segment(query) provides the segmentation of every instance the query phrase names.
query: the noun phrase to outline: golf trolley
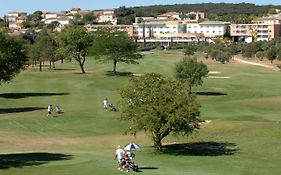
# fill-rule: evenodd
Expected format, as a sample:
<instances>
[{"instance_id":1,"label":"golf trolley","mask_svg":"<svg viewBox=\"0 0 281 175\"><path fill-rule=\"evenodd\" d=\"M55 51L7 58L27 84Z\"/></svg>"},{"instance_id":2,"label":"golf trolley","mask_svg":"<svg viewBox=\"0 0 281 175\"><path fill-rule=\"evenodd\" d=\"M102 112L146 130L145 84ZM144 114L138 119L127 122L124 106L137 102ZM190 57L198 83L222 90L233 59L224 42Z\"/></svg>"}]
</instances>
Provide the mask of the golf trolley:
<instances>
[{"instance_id":1,"label":"golf trolley","mask_svg":"<svg viewBox=\"0 0 281 175\"><path fill-rule=\"evenodd\" d=\"M132 170L136 172L139 172L139 168L137 164L132 161L128 160L123 160L122 165L123 163L123 168L126 169L128 170L126 171Z\"/></svg>"},{"instance_id":2,"label":"golf trolley","mask_svg":"<svg viewBox=\"0 0 281 175\"><path fill-rule=\"evenodd\" d=\"M127 161L127 164L128 168L136 172L140 171L139 170L139 168L137 164L131 161Z\"/></svg>"},{"instance_id":3,"label":"golf trolley","mask_svg":"<svg viewBox=\"0 0 281 175\"><path fill-rule=\"evenodd\" d=\"M116 106L111 103L108 103L108 105L111 111L117 111L117 108L115 107Z\"/></svg>"}]
</instances>

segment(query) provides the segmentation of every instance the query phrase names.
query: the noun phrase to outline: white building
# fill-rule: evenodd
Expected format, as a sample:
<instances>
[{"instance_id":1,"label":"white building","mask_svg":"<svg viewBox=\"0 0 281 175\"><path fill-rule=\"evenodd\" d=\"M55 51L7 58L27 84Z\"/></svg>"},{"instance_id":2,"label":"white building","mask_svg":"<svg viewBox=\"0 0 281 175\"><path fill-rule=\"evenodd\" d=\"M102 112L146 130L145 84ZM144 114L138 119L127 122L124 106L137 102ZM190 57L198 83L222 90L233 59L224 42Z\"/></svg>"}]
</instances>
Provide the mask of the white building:
<instances>
[{"instance_id":1,"label":"white building","mask_svg":"<svg viewBox=\"0 0 281 175\"><path fill-rule=\"evenodd\" d=\"M174 21L163 21L157 20L159 21L151 21L139 23L135 23L133 24L134 28L134 32L137 37L140 38L158 38L160 35L165 34L173 34L184 33L184 24L183 24L176 20Z\"/></svg>"},{"instance_id":2,"label":"white building","mask_svg":"<svg viewBox=\"0 0 281 175\"><path fill-rule=\"evenodd\" d=\"M186 26L186 32L189 33L200 33L204 34L205 37L211 37L209 38L217 37L221 37L225 35L227 33L229 33L229 27L230 23L229 22L215 21L204 21L200 23L187 23Z\"/></svg>"},{"instance_id":3,"label":"white building","mask_svg":"<svg viewBox=\"0 0 281 175\"><path fill-rule=\"evenodd\" d=\"M114 9L109 9L107 10L94 10L94 15L96 18L97 22L102 23L110 22L114 25L118 24L117 23L117 19L115 15Z\"/></svg>"},{"instance_id":4,"label":"white building","mask_svg":"<svg viewBox=\"0 0 281 175\"><path fill-rule=\"evenodd\" d=\"M46 24L51 24L53 22L58 22L59 25L62 29L63 27L64 26L70 24L73 19L73 16L72 15L68 15L64 12L48 12L44 14L43 13L43 17L42 21Z\"/></svg>"},{"instance_id":5,"label":"white building","mask_svg":"<svg viewBox=\"0 0 281 175\"><path fill-rule=\"evenodd\" d=\"M7 19L7 20L9 24L9 28L12 29L21 29L21 23L25 21L27 17L27 13L25 12L10 12L9 14L8 12Z\"/></svg>"}]
</instances>

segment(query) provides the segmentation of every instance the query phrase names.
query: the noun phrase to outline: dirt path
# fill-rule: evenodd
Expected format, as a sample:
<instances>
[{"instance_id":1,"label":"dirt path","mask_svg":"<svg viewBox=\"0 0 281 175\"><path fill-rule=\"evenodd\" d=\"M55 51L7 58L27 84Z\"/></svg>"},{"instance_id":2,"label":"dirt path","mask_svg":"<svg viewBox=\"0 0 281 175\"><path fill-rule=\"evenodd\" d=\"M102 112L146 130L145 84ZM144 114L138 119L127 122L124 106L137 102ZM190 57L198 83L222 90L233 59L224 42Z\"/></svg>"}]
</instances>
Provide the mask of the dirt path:
<instances>
[{"instance_id":1,"label":"dirt path","mask_svg":"<svg viewBox=\"0 0 281 175\"><path fill-rule=\"evenodd\" d=\"M235 57L234 58L235 61L243 63L252 65L259 66L263 67L268 68L275 71L279 71L279 70L276 66L259 63L257 63L250 61L248 61Z\"/></svg>"}]
</instances>

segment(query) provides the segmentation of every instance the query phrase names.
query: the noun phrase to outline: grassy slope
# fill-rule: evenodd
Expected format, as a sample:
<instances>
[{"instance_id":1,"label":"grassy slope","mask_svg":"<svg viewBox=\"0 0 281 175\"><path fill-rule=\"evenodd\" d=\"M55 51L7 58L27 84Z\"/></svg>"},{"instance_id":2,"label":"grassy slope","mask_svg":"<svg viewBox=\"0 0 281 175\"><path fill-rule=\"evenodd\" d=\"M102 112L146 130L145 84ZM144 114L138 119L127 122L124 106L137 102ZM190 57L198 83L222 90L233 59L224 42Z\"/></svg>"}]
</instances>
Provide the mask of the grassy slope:
<instances>
[{"instance_id":1,"label":"grassy slope","mask_svg":"<svg viewBox=\"0 0 281 175\"><path fill-rule=\"evenodd\" d=\"M202 106L202 118L212 120L210 124L203 125L200 131L188 138L171 136L164 140L164 143L176 143L199 142L203 144L210 142L233 144L232 146L215 149L210 145L199 152L199 156L191 153L199 149L184 150L180 153L178 149L170 150L170 154L160 154L153 151L149 137L141 133L135 137L121 135L127 123L118 120L119 113L102 111L102 100L105 96L116 105L119 97L118 90L128 82L128 77L124 76L113 77L104 75L106 71L111 69L111 64L97 64L89 60L86 64L87 75L80 75L78 65L74 62L62 65L58 64L59 70L53 71L45 70L41 73L36 69L28 69L9 83L0 87L0 153L0 168L3 164L17 166L0 171L0 175L34 174L38 175L55 174L63 175L114 174L123 174L116 169L116 163L113 159L115 146L133 141L143 146L143 150L137 153L136 161L144 168L142 174L194 174L199 175L224 174L228 175L247 174L281 174L279 166L281 151L281 131L280 116L281 92L280 73L257 67L232 63L224 65L208 61L209 70L222 72L218 76L229 76L231 79L205 79L203 87L198 87L195 91L223 93L228 95L208 96L199 96ZM129 66L122 64L117 65L118 71L128 71L136 73L157 72L173 77L173 66L182 57L182 53L172 52L153 52L145 53L145 58L140 65L133 65ZM23 158L17 155L9 159L6 154L28 152L57 153L71 155L70 160L50 160L59 158L51 156L38 162L38 157L32 158ZM57 118L46 118L46 109L23 112L6 113L7 110L13 111L17 108L33 109L34 107L45 108L49 103L54 104L59 103L65 113ZM224 151L232 148L238 149L232 155L226 155ZM20 93L22 98L16 98ZM211 156L214 152L217 156ZM36 166L36 162L41 164Z\"/></svg>"}]
</instances>

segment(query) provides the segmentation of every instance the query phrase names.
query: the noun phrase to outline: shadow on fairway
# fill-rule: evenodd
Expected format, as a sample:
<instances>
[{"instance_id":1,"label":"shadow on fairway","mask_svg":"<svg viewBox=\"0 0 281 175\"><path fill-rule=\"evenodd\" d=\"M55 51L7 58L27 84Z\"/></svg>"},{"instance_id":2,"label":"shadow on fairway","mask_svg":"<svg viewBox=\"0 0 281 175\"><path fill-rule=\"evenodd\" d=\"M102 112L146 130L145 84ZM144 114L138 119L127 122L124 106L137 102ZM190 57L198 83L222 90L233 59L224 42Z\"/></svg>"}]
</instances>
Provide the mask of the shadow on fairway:
<instances>
[{"instance_id":1,"label":"shadow on fairway","mask_svg":"<svg viewBox=\"0 0 281 175\"><path fill-rule=\"evenodd\" d=\"M131 76L134 74L131 72L116 72L115 75L113 71L106 71L106 75L109 76Z\"/></svg>"},{"instance_id":2,"label":"shadow on fairway","mask_svg":"<svg viewBox=\"0 0 281 175\"><path fill-rule=\"evenodd\" d=\"M4 94L0 94L0 97L4 98L17 99L30 97L43 96L55 96L68 95L71 93L2 93Z\"/></svg>"},{"instance_id":3,"label":"shadow on fairway","mask_svg":"<svg viewBox=\"0 0 281 175\"><path fill-rule=\"evenodd\" d=\"M73 157L70 155L61 154L53 153L42 153L38 152L40 153L28 153L8 154L0 154L0 169L19 168L21 168L27 166L36 166L40 165L45 164L52 161L67 160L69 160Z\"/></svg>"},{"instance_id":4,"label":"shadow on fairway","mask_svg":"<svg viewBox=\"0 0 281 175\"><path fill-rule=\"evenodd\" d=\"M3 108L5 109L1 108L3 109L0 108L0 114L14 113L27 112L39 110L45 109L47 108L37 107L24 107L22 108Z\"/></svg>"},{"instance_id":5,"label":"shadow on fairway","mask_svg":"<svg viewBox=\"0 0 281 175\"><path fill-rule=\"evenodd\" d=\"M194 143L174 144L168 145L164 145L163 148L163 152L165 153L179 155L202 156L214 156L231 155L235 154L239 149L236 148L236 144L235 143L221 142L194 142Z\"/></svg>"},{"instance_id":6,"label":"shadow on fairway","mask_svg":"<svg viewBox=\"0 0 281 175\"><path fill-rule=\"evenodd\" d=\"M195 91L196 95L207 96L221 96L228 95L226 93L216 92L196 92Z\"/></svg>"},{"instance_id":7,"label":"shadow on fairway","mask_svg":"<svg viewBox=\"0 0 281 175\"><path fill-rule=\"evenodd\" d=\"M73 71L77 69L67 68L56 68L52 70L57 71Z\"/></svg>"},{"instance_id":8,"label":"shadow on fairway","mask_svg":"<svg viewBox=\"0 0 281 175\"><path fill-rule=\"evenodd\" d=\"M138 169L145 170L154 170L159 168L156 167L141 167Z\"/></svg>"}]
</instances>

